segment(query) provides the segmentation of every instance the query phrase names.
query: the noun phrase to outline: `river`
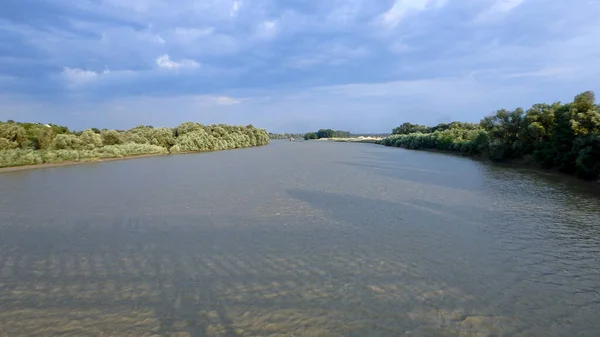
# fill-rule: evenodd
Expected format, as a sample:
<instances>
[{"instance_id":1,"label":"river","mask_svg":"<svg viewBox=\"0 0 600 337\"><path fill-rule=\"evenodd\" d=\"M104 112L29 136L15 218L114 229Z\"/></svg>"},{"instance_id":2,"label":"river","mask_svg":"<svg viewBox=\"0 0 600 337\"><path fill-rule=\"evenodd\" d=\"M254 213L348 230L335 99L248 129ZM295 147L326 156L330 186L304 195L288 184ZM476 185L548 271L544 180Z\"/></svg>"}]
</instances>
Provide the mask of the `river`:
<instances>
[{"instance_id":1,"label":"river","mask_svg":"<svg viewBox=\"0 0 600 337\"><path fill-rule=\"evenodd\" d=\"M600 329L600 197L597 186L561 175L513 167L505 167L449 155L405 150L369 144L273 141L268 146L240 150L150 158L2 173L0 177L0 328L8 336L361 336L597 336Z\"/></svg>"}]
</instances>

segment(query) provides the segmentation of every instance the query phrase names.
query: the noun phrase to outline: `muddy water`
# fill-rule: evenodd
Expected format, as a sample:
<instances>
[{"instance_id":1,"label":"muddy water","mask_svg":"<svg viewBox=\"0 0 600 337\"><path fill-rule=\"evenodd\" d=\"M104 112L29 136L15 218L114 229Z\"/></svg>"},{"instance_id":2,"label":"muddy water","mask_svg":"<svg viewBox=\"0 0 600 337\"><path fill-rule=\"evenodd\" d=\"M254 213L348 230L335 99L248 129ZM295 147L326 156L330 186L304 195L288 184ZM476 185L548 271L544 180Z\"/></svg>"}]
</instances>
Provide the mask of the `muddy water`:
<instances>
[{"instance_id":1,"label":"muddy water","mask_svg":"<svg viewBox=\"0 0 600 337\"><path fill-rule=\"evenodd\" d=\"M0 328L6 336L484 336L597 336L600 329L600 198L595 187L563 176L515 168L494 166L457 157L362 144L275 141L267 147L193 155L161 157L0 174Z\"/></svg>"}]
</instances>

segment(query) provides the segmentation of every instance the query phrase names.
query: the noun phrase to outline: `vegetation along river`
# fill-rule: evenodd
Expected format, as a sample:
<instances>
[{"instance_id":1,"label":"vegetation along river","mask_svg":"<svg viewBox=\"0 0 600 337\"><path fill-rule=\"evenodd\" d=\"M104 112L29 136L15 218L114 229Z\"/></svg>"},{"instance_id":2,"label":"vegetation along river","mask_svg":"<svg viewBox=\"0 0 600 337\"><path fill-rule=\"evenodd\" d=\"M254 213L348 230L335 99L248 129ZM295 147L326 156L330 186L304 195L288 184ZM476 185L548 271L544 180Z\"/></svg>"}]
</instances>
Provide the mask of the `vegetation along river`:
<instances>
[{"instance_id":1,"label":"vegetation along river","mask_svg":"<svg viewBox=\"0 0 600 337\"><path fill-rule=\"evenodd\" d=\"M504 167L453 156L365 144L272 141L268 146L232 151L150 158L0 173L0 327L6 336L362 336L597 336L600 329L600 198L597 186L561 175L512 167Z\"/></svg>"}]
</instances>

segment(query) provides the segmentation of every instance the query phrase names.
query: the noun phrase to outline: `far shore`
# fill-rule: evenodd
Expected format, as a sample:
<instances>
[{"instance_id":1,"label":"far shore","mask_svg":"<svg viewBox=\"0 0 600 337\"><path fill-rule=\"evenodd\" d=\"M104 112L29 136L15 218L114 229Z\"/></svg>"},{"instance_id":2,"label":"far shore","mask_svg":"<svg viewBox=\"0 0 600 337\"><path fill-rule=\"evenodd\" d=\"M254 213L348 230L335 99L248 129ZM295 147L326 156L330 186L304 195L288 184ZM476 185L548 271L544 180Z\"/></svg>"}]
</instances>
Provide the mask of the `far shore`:
<instances>
[{"instance_id":1,"label":"far shore","mask_svg":"<svg viewBox=\"0 0 600 337\"><path fill-rule=\"evenodd\" d=\"M371 137L359 136L361 137L343 138L326 138L316 139L319 141L326 141L343 142L347 142L366 143L375 143L378 141L384 139L380 137Z\"/></svg>"}]
</instances>

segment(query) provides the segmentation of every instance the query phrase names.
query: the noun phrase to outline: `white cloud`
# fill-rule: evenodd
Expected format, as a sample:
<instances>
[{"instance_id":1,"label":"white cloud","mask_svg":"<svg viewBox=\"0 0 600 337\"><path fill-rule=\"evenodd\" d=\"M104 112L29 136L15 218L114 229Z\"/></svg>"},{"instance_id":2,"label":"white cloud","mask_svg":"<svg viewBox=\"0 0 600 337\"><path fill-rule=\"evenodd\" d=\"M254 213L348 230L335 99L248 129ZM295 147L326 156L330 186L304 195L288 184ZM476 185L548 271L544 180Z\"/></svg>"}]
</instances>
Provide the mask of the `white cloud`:
<instances>
[{"instance_id":1,"label":"white cloud","mask_svg":"<svg viewBox=\"0 0 600 337\"><path fill-rule=\"evenodd\" d=\"M511 73L500 76L503 78L508 78L506 79L514 78L537 77L552 77L557 78L562 76L574 74L581 69L577 67L554 67L552 68L544 68L532 71L527 71L523 72Z\"/></svg>"},{"instance_id":2,"label":"white cloud","mask_svg":"<svg viewBox=\"0 0 600 337\"><path fill-rule=\"evenodd\" d=\"M110 70L107 69L102 72L98 72L76 68L65 67L62 72L63 76L72 84L79 84L88 82L97 79L99 76L110 73Z\"/></svg>"},{"instance_id":3,"label":"white cloud","mask_svg":"<svg viewBox=\"0 0 600 337\"><path fill-rule=\"evenodd\" d=\"M185 41L189 41L194 40L198 38L210 35L214 33L214 28L210 27L206 28L187 28L177 27L174 29L174 33L177 38Z\"/></svg>"},{"instance_id":4,"label":"white cloud","mask_svg":"<svg viewBox=\"0 0 600 337\"><path fill-rule=\"evenodd\" d=\"M277 34L278 30L278 22L275 20L266 20L259 24L258 29L257 27L256 37L264 39L267 39L272 38Z\"/></svg>"},{"instance_id":5,"label":"white cloud","mask_svg":"<svg viewBox=\"0 0 600 337\"><path fill-rule=\"evenodd\" d=\"M160 44L164 44L166 41L158 34L156 34L154 38L154 40Z\"/></svg>"},{"instance_id":6,"label":"white cloud","mask_svg":"<svg viewBox=\"0 0 600 337\"><path fill-rule=\"evenodd\" d=\"M172 61L167 53L161 56L156 59L156 64L161 68L168 69L191 68L196 68L200 66L200 64L193 60L185 59L178 61Z\"/></svg>"},{"instance_id":7,"label":"white cloud","mask_svg":"<svg viewBox=\"0 0 600 337\"><path fill-rule=\"evenodd\" d=\"M240 103L240 100L231 97L225 96L221 96L216 98L217 103L221 105L232 105Z\"/></svg>"},{"instance_id":8,"label":"white cloud","mask_svg":"<svg viewBox=\"0 0 600 337\"><path fill-rule=\"evenodd\" d=\"M230 13L230 16L233 17L237 16L237 12L238 13L240 8L242 4L242 2L238 0L234 0L232 6Z\"/></svg>"},{"instance_id":9,"label":"white cloud","mask_svg":"<svg viewBox=\"0 0 600 337\"><path fill-rule=\"evenodd\" d=\"M523 4L525 0L496 0L490 7L485 10L481 12L476 16L474 21L479 23L484 22L491 20L497 19L502 16Z\"/></svg>"},{"instance_id":10,"label":"white cloud","mask_svg":"<svg viewBox=\"0 0 600 337\"><path fill-rule=\"evenodd\" d=\"M525 0L498 0L490 9L491 12L498 12L503 13L508 12L522 4Z\"/></svg>"},{"instance_id":11,"label":"white cloud","mask_svg":"<svg viewBox=\"0 0 600 337\"><path fill-rule=\"evenodd\" d=\"M353 22L361 11L364 0L338 0L332 3L334 8L326 15L326 20L335 24L347 24Z\"/></svg>"},{"instance_id":12,"label":"white cloud","mask_svg":"<svg viewBox=\"0 0 600 337\"><path fill-rule=\"evenodd\" d=\"M429 8L438 8L444 6L448 0L396 0L392 7L387 11L381 15L380 19L385 26L392 28L398 25L408 14L416 12L420 12L425 10Z\"/></svg>"},{"instance_id":13,"label":"white cloud","mask_svg":"<svg viewBox=\"0 0 600 337\"><path fill-rule=\"evenodd\" d=\"M177 27L166 30L161 33L169 43L170 51L176 52L197 57L201 55L216 55L233 54L239 51L241 45L243 45L242 41L238 41L238 36L219 33L217 30L219 26L211 27L202 26L200 27Z\"/></svg>"},{"instance_id":14,"label":"white cloud","mask_svg":"<svg viewBox=\"0 0 600 337\"><path fill-rule=\"evenodd\" d=\"M371 55L371 51L366 47L359 45L349 45L339 42L334 42L328 41L318 45L311 46L311 50L303 54L292 57L285 61L284 64L289 67L301 69L323 64L327 64L333 66L346 64L354 60L363 59Z\"/></svg>"}]
</instances>

